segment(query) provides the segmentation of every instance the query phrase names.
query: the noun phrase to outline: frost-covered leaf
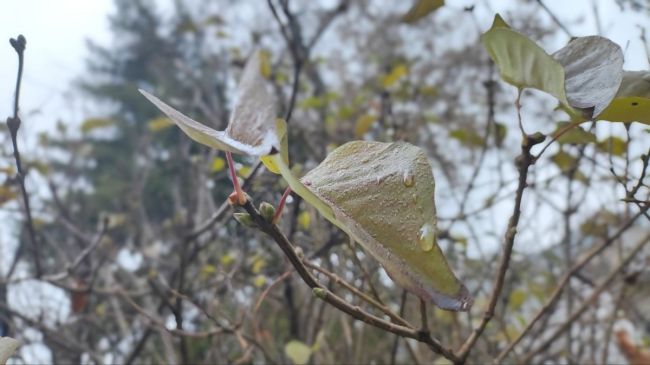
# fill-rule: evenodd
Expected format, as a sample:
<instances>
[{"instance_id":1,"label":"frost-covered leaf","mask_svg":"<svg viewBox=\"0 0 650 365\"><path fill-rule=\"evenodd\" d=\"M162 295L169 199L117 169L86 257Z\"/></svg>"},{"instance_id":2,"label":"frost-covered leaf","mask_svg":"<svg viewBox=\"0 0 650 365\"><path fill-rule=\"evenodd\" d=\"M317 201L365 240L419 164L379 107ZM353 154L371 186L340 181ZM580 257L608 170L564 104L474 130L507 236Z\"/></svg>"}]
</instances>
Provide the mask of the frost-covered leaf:
<instances>
[{"instance_id":1,"label":"frost-covered leaf","mask_svg":"<svg viewBox=\"0 0 650 365\"><path fill-rule=\"evenodd\" d=\"M280 141L282 137L278 135L276 120L275 102L272 94L268 91L266 81L261 73L260 55L259 51L250 58L245 67L238 88L236 102L227 127L225 131L217 131L189 118L144 90L139 90L145 97L162 111L191 138L200 143L217 149L256 156L262 156L281 150Z\"/></svg>"},{"instance_id":2,"label":"frost-covered leaf","mask_svg":"<svg viewBox=\"0 0 650 365\"><path fill-rule=\"evenodd\" d=\"M599 119L615 122L638 122L646 124L650 124L650 71L624 71L622 81L619 89L614 99L598 118Z\"/></svg>"},{"instance_id":3,"label":"frost-covered leaf","mask_svg":"<svg viewBox=\"0 0 650 365\"><path fill-rule=\"evenodd\" d=\"M360 141L347 143L333 151L320 165L303 177L301 181L317 199L329 206L330 210L325 216L356 240L369 253L380 262L392 279L399 285L426 300L433 302L441 308L451 310L469 310L472 300L467 290L454 275L436 241L436 213L434 201L434 181L431 169L425 154L421 149L406 143L387 143Z\"/></svg>"},{"instance_id":4,"label":"frost-covered leaf","mask_svg":"<svg viewBox=\"0 0 650 365\"><path fill-rule=\"evenodd\" d=\"M294 340L288 342L285 346L285 353L293 363L293 364L300 365L306 364L311 356L312 352L311 348L303 342Z\"/></svg>"},{"instance_id":5,"label":"frost-covered leaf","mask_svg":"<svg viewBox=\"0 0 650 365\"><path fill-rule=\"evenodd\" d=\"M443 6L445 2L444 0L416 0L412 6L406 14L402 17L402 21L406 23L414 23L423 18L434 11Z\"/></svg>"},{"instance_id":6,"label":"frost-covered leaf","mask_svg":"<svg viewBox=\"0 0 650 365\"><path fill-rule=\"evenodd\" d=\"M564 68L565 88L567 98L572 107L586 110L588 119L598 116L610 103L618 91L622 78L623 53L620 47L615 43L606 38L598 36L576 37L566 46L553 54L553 58L559 62Z\"/></svg>"},{"instance_id":7,"label":"frost-covered leaf","mask_svg":"<svg viewBox=\"0 0 650 365\"><path fill-rule=\"evenodd\" d=\"M0 337L0 365L6 364L7 360L13 355L20 344L20 342L12 338L8 337Z\"/></svg>"},{"instance_id":8,"label":"frost-covered leaf","mask_svg":"<svg viewBox=\"0 0 650 365\"><path fill-rule=\"evenodd\" d=\"M491 28L482 35L481 39L491 58L499 68L502 79L520 89L527 88L534 88L548 93L556 98L563 104L568 107L570 106L566 96L564 71L562 65L553 58L534 42L525 36L511 29L503 19L497 13Z\"/></svg>"}]
</instances>

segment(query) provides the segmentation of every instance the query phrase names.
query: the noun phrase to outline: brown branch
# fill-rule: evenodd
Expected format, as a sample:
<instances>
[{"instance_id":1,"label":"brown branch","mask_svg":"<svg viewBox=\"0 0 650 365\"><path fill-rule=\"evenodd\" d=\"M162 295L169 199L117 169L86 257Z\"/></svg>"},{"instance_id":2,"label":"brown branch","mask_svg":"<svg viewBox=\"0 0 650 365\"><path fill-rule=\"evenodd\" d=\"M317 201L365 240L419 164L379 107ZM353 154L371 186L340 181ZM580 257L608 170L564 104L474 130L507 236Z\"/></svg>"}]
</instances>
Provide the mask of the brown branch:
<instances>
[{"instance_id":1,"label":"brown branch","mask_svg":"<svg viewBox=\"0 0 650 365\"><path fill-rule=\"evenodd\" d=\"M623 260L592 293L574 313L567 319L544 341L535 349L528 352L520 363L531 363L532 358L538 353L546 349L584 313L598 298L600 294L608 288L613 281L622 271L650 241L650 234L648 234L641 239L627 256Z\"/></svg>"},{"instance_id":2,"label":"brown branch","mask_svg":"<svg viewBox=\"0 0 650 365\"><path fill-rule=\"evenodd\" d=\"M325 269L306 260L302 262L308 267L325 275L335 283L339 284L344 287L352 293L372 306L376 308L388 316L394 322L407 327L414 327L401 316L392 312L389 308L355 287L335 274Z\"/></svg>"},{"instance_id":3,"label":"brown branch","mask_svg":"<svg viewBox=\"0 0 650 365\"><path fill-rule=\"evenodd\" d=\"M341 311L351 316L356 319L383 330L404 337L411 338L426 344L431 350L454 362L459 362L459 358L454 354L453 350L442 345L437 339L433 338L428 334L414 328L396 324L385 320L369 313L365 311L358 306L354 306L326 288L314 278L302 261L291 242L284 235L277 226L264 219L258 211L249 200L242 206L250 215L253 221L261 231L272 237L277 244L285 254L302 279L308 286L312 288L314 295L330 304Z\"/></svg>"},{"instance_id":4,"label":"brown branch","mask_svg":"<svg viewBox=\"0 0 650 365\"><path fill-rule=\"evenodd\" d=\"M13 148L13 153L17 169L17 174L16 178L19 184L22 195L26 218L26 224L32 247L32 251L36 273L36 277L42 276L42 270L40 256L40 248L36 237L30 205L29 197L25 185L25 172L23 169L21 158L17 142L17 133L21 124L21 118L18 116L20 91L24 62L24 51L26 47L26 41L24 35L20 35L15 39L10 39L10 43L16 52L18 57L18 69L15 90L15 96L13 113L13 117L9 117L6 122L10 132ZM14 260L18 261L20 248ZM12 270L8 276L14 272Z\"/></svg>"},{"instance_id":5,"label":"brown branch","mask_svg":"<svg viewBox=\"0 0 650 365\"><path fill-rule=\"evenodd\" d=\"M521 212L521 205L524 191L527 186L527 179L529 167L534 164L535 160L531 153L531 148L535 145L541 143L546 137L538 133L539 134L525 136L521 146L522 153L517 157L516 162L519 174L519 178L513 211L506 232L498 269L494 281L493 290L488 304L485 310L482 321L467 339L458 352L461 364L465 361L471 350L479 338L494 315L495 309L501 295L501 292L504 286L506 273L509 267L512 251L514 244Z\"/></svg>"},{"instance_id":6,"label":"brown branch","mask_svg":"<svg viewBox=\"0 0 650 365\"><path fill-rule=\"evenodd\" d=\"M650 208L650 206L646 206L644 210L642 210L626 222L616 233L606 240L600 245L594 248L585 255L582 259L575 263L571 269L561 278L550 298L547 302L538 312L533 319L513 342L495 358L494 363L501 363L507 354L512 351L517 344L528 334L537 321L549 313L561 295L565 286L567 285L571 277L576 275L581 269L595 257L602 252L614 242L619 239L624 232L642 215Z\"/></svg>"}]
</instances>

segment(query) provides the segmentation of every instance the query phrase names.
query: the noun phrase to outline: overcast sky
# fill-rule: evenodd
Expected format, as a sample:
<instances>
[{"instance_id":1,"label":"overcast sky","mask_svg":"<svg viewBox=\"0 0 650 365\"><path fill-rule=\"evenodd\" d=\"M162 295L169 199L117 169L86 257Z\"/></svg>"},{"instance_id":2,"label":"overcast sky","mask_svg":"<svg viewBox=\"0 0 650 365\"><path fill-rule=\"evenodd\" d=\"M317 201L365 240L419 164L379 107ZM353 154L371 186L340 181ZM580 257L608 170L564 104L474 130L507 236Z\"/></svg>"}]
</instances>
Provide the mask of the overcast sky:
<instances>
[{"instance_id":1,"label":"overcast sky","mask_svg":"<svg viewBox=\"0 0 650 365\"><path fill-rule=\"evenodd\" d=\"M30 131L49 129L60 119L68 123L78 124L82 119L93 115L92 105L83 103L83 98L73 98L67 91L71 90L70 82L83 73L87 54L86 40L91 39L103 44L110 44L111 38L106 17L113 9L112 0L3 0L0 16L0 81L0 115L2 120L11 113L16 65L16 57L7 40L23 33L27 39L26 65L21 101L23 120L30 125ZM613 0L599 0L599 5L602 28L606 36L621 45L626 51L626 69L647 69L648 65L641 43L638 39L639 31L637 25L647 21L647 15L622 14ZM597 33L590 0L546 0L546 4L570 27L573 35L587 35ZM512 5L513 1L492 1L492 11L505 13ZM447 0L450 6L462 6L476 2L464 0ZM479 14L487 29L492 18L489 14ZM576 21L583 15L586 20L579 25ZM546 17L545 13L540 10L540 16Z\"/></svg>"}]
</instances>

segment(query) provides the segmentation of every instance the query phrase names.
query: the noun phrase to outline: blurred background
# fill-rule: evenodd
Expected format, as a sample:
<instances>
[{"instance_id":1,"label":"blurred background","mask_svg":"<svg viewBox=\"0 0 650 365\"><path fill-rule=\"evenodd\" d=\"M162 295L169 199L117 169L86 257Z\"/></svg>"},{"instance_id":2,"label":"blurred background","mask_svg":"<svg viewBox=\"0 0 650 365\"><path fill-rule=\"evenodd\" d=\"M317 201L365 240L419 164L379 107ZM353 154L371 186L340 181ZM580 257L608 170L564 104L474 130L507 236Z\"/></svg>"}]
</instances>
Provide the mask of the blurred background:
<instances>
[{"instance_id":1,"label":"blurred background","mask_svg":"<svg viewBox=\"0 0 650 365\"><path fill-rule=\"evenodd\" d=\"M138 87L149 90L190 116L217 129L225 129L241 67L256 48L264 52L263 74L274 86L282 116L288 113L290 157L297 175L315 167L332 149L350 140L407 141L427 151L436 181L439 242L455 272L477 300L469 314L430 309L432 334L451 347L459 346L482 316L514 198L520 138L514 104L516 88L502 82L479 40L498 11L513 28L536 40L549 54L564 46L571 37L600 34L622 46L627 71L650 69L647 36L650 6L645 0L515 1L452 1L418 19L404 19L414 1L344 0L294 1L119 0L3 1L0 17L0 34L5 41L22 33L28 39L20 107L23 124L18 134L36 234L36 245L31 244L15 170L10 134L3 122L0 134L0 335L15 337L23 343L12 363L279 363L309 361L313 363L446 363L424 345L361 324L316 299L290 267L271 239L236 222L225 200L232 189L223 154L192 142L137 92ZM552 145L531 170L511 268L496 316L470 356L470 363L487 363L517 337L546 302L562 275L596 244L612 242L599 258L574 275L559 302L513 353L511 360L533 348L579 307L636 243L649 240L650 218L640 212L642 205L622 201L643 174L641 156L650 146L648 125L596 122ZM647 250L640 253L559 340L533 358L538 362L624 362L650 348L650 261ZM374 296L410 320L418 311L418 299L395 286L378 264L300 199L290 198L280 228L312 261ZM526 90L522 99L525 130L551 134L569 119L548 95ZM277 203L286 185L252 159L235 155L237 171L254 201ZM0 48L0 116L12 116L17 63L14 50L6 44ZM359 302L326 277L320 278L348 300ZM44 276L37 277L33 259L39 256ZM643 184L636 198L648 200L649 189Z\"/></svg>"}]
</instances>

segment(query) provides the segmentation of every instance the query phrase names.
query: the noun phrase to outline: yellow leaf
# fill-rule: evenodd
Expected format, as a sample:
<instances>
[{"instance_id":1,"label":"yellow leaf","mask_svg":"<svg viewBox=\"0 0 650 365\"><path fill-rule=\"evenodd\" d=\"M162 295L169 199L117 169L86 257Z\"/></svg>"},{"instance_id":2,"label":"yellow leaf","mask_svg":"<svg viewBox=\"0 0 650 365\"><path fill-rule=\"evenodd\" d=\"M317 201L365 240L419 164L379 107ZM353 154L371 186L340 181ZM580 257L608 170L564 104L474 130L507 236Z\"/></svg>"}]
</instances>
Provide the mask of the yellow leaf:
<instances>
[{"instance_id":1,"label":"yellow leaf","mask_svg":"<svg viewBox=\"0 0 650 365\"><path fill-rule=\"evenodd\" d=\"M216 268L215 266L210 264L205 264L201 269L201 275L204 279L209 277L216 272Z\"/></svg>"},{"instance_id":2,"label":"yellow leaf","mask_svg":"<svg viewBox=\"0 0 650 365\"><path fill-rule=\"evenodd\" d=\"M261 274L255 277L253 281L254 286L259 288L263 286L266 282L267 280L265 275L261 275Z\"/></svg>"},{"instance_id":3,"label":"yellow leaf","mask_svg":"<svg viewBox=\"0 0 650 365\"><path fill-rule=\"evenodd\" d=\"M280 153L284 161L287 165L289 164L288 153L288 139L286 131L286 122L282 119L277 118L276 121L276 128L278 136L280 140L281 149ZM260 159L267 169L272 172L276 174L280 174L280 171L272 156L268 155L266 156L261 156Z\"/></svg>"},{"instance_id":4,"label":"yellow leaf","mask_svg":"<svg viewBox=\"0 0 650 365\"><path fill-rule=\"evenodd\" d=\"M240 177L245 178L249 175L251 171L251 167L249 166L243 166L238 170L238 174Z\"/></svg>"},{"instance_id":5,"label":"yellow leaf","mask_svg":"<svg viewBox=\"0 0 650 365\"><path fill-rule=\"evenodd\" d=\"M369 130L372 125L377 119L378 118L374 115L368 114L364 114L357 119L355 127L355 136L358 138L363 136Z\"/></svg>"},{"instance_id":6,"label":"yellow leaf","mask_svg":"<svg viewBox=\"0 0 650 365\"><path fill-rule=\"evenodd\" d=\"M0 185L0 205L1 205L16 198L18 196L18 192L15 190L7 186L2 185L1 187Z\"/></svg>"},{"instance_id":7,"label":"yellow leaf","mask_svg":"<svg viewBox=\"0 0 650 365\"><path fill-rule=\"evenodd\" d=\"M86 134L95 129L108 127L114 124L116 122L110 119L100 118L91 118L86 120L81 124L80 128L82 133Z\"/></svg>"},{"instance_id":8,"label":"yellow leaf","mask_svg":"<svg viewBox=\"0 0 650 365\"><path fill-rule=\"evenodd\" d=\"M309 346L302 342L296 340L292 340L285 345L285 354L291 359L294 364L299 365L305 364L308 362L312 352Z\"/></svg>"},{"instance_id":9,"label":"yellow leaf","mask_svg":"<svg viewBox=\"0 0 650 365\"><path fill-rule=\"evenodd\" d=\"M256 255L253 259L251 270L254 274L259 274L266 265L266 261L262 256Z\"/></svg>"},{"instance_id":10,"label":"yellow leaf","mask_svg":"<svg viewBox=\"0 0 650 365\"><path fill-rule=\"evenodd\" d=\"M516 289L511 292L511 293L509 297L509 305L511 309L516 311L520 309L523 304L526 300L527 295L524 289Z\"/></svg>"},{"instance_id":11,"label":"yellow leaf","mask_svg":"<svg viewBox=\"0 0 650 365\"><path fill-rule=\"evenodd\" d=\"M443 6L445 2L444 0L417 0L406 14L402 17L402 21L406 23L414 23L421 19L430 13Z\"/></svg>"},{"instance_id":12,"label":"yellow leaf","mask_svg":"<svg viewBox=\"0 0 650 365\"><path fill-rule=\"evenodd\" d=\"M172 126L173 126L173 122L168 118L164 117L160 117L151 120L147 123L147 127L150 132L158 132L166 129Z\"/></svg>"},{"instance_id":13,"label":"yellow leaf","mask_svg":"<svg viewBox=\"0 0 650 365\"><path fill-rule=\"evenodd\" d=\"M228 266L234 262L235 260L235 255L231 253L228 253L220 257L220 262L222 266Z\"/></svg>"},{"instance_id":14,"label":"yellow leaf","mask_svg":"<svg viewBox=\"0 0 650 365\"><path fill-rule=\"evenodd\" d=\"M394 66L390 72L386 75L382 76L381 81L380 79L381 85L385 88L389 88L395 84L401 79L408 74L408 67L404 64L399 64Z\"/></svg>"},{"instance_id":15,"label":"yellow leaf","mask_svg":"<svg viewBox=\"0 0 650 365\"><path fill-rule=\"evenodd\" d=\"M269 79L271 74L271 71L270 52L263 50L259 52L260 71L261 73L264 78Z\"/></svg>"},{"instance_id":16,"label":"yellow leaf","mask_svg":"<svg viewBox=\"0 0 650 365\"><path fill-rule=\"evenodd\" d=\"M310 213L307 211L302 211L298 216L297 220L299 225L305 230L309 228L311 219Z\"/></svg>"},{"instance_id":17,"label":"yellow leaf","mask_svg":"<svg viewBox=\"0 0 650 365\"><path fill-rule=\"evenodd\" d=\"M632 96L627 97L618 97L614 99L598 118L599 119L618 122L635 122L635 121L646 124L650 124L650 98Z\"/></svg>"},{"instance_id":18,"label":"yellow leaf","mask_svg":"<svg viewBox=\"0 0 650 365\"><path fill-rule=\"evenodd\" d=\"M4 173L5 174L10 176L15 174L15 170L13 166L8 166L6 167L0 167L0 172Z\"/></svg>"},{"instance_id":19,"label":"yellow leaf","mask_svg":"<svg viewBox=\"0 0 650 365\"><path fill-rule=\"evenodd\" d=\"M211 167L211 172L215 173L221 171L225 168L226 163L224 159L220 157L215 157L213 160Z\"/></svg>"}]
</instances>

